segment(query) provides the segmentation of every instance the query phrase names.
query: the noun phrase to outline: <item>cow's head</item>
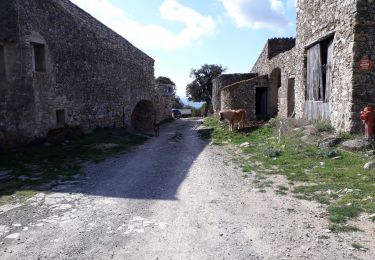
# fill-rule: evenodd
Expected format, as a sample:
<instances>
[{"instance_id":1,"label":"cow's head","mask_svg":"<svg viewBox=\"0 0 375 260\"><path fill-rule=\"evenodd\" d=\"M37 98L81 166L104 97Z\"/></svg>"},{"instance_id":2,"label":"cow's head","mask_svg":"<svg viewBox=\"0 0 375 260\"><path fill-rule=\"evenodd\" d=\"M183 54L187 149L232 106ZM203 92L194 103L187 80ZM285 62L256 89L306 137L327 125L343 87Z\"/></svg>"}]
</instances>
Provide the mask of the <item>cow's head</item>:
<instances>
[{"instance_id":1,"label":"cow's head","mask_svg":"<svg viewBox=\"0 0 375 260\"><path fill-rule=\"evenodd\" d=\"M224 112L221 112L219 113L220 117L220 121L223 121L224 120L223 113Z\"/></svg>"}]
</instances>

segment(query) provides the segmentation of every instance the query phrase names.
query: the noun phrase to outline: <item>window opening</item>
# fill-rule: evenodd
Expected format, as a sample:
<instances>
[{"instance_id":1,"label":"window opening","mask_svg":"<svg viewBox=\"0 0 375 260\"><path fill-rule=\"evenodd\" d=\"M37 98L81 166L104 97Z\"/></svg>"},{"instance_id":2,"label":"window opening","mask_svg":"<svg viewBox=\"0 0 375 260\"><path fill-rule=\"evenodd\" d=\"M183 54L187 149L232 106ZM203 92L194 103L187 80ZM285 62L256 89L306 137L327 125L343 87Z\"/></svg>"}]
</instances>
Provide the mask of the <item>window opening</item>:
<instances>
[{"instance_id":1,"label":"window opening","mask_svg":"<svg viewBox=\"0 0 375 260\"><path fill-rule=\"evenodd\" d=\"M44 72L46 71L45 52L45 46L44 44L32 43L32 59L33 71L38 72Z\"/></svg>"},{"instance_id":2,"label":"window opening","mask_svg":"<svg viewBox=\"0 0 375 260\"><path fill-rule=\"evenodd\" d=\"M57 125L61 126L65 125L65 110L63 109L58 109L60 110L56 110L56 119Z\"/></svg>"},{"instance_id":3,"label":"window opening","mask_svg":"<svg viewBox=\"0 0 375 260\"><path fill-rule=\"evenodd\" d=\"M2 79L6 77L5 59L5 53L4 46L0 45L0 79Z\"/></svg>"}]
</instances>

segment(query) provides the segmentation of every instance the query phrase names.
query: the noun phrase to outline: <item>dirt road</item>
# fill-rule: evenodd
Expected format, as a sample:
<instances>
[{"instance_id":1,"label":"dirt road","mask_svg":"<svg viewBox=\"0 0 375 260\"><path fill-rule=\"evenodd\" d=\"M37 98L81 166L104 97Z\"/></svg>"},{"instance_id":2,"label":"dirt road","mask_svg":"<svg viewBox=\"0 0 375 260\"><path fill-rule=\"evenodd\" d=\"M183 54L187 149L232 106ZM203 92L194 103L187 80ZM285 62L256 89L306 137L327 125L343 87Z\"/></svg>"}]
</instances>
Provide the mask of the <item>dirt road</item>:
<instances>
[{"instance_id":1,"label":"dirt road","mask_svg":"<svg viewBox=\"0 0 375 260\"><path fill-rule=\"evenodd\" d=\"M179 120L162 128L160 137L151 139L131 153L96 164L89 165L83 179L56 187L53 192L42 191L24 204L0 206L0 259L373 259L375 230L335 235L329 232L323 207L315 203L296 199L291 196L276 195L271 189L262 194L254 188L251 175L246 175L230 161L236 150L211 145L196 136L196 120ZM354 249L352 243L358 243L369 248L365 251ZM281 177L273 175L274 182L284 182Z\"/></svg>"}]
</instances>

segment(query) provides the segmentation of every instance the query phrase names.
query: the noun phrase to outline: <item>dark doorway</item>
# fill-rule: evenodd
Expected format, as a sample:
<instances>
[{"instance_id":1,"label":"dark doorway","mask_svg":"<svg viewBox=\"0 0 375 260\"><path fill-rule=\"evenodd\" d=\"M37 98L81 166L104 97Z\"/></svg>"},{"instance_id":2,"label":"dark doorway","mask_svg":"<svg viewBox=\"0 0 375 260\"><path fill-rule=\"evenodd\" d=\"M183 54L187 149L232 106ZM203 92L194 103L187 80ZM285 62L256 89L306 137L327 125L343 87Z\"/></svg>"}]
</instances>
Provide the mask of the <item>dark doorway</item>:
<instances>
[{"instance_id":1,"label":"dark doorway","mask_svg":"<svg viewBox=\"0 0 375 260\"><path fill-rule=\"evenodd\" d=\"M132 113L131 120L132 130L137 132L146 133L152 133L153 129L153 123L156 118L156 111L151 101L145 100L141 100L143 101L138 102L134 109Z\"/></svg>"},{"instance_id":2,"label":"dark doorway","mask_svg":"<svg viewBox=\"0 0 375 260\"><path fill-rule=\"evenodd\" d=\"M265 87L257 87L256 90L256 117L257 119L261 119L267 116L267 101L268 89Z\"/></svg>"},{"instance_id":3,"label":"dark doorway","mask_svg":"<svg viewBox=\"0 0 375 260\"><path fill-rule=\"evenodd\" d=\"M5 55L4 48L1 44L0 47L0 80L4 78L5 78L6 74L5 61Z\"/></svg>"},{"instance_id":4,"label":"dark doorway","mask_svg":"<svg viewBox=\"0 0 375 260\"><path fill-rule=\"evenodd\" d=\"M268 100L268 109L267 111L268 115L272 116L276 116L278 114L279 106L279 90L281 86L281 69L279 68L275 68L270 75L269 81Z\"/></svg>"},{"instance_id":5,"label":"dark doorway","mask_svg":"<svg viewBox=\"0 0 375 260\"><path fill-rule=\"evenodd\" d=\"M287 115L288 117L292 117L294 113L295 105L295 78L291 78L289 79L288 80L287 100L287 110L288 108Z\"/></svg>"}]
</instances>

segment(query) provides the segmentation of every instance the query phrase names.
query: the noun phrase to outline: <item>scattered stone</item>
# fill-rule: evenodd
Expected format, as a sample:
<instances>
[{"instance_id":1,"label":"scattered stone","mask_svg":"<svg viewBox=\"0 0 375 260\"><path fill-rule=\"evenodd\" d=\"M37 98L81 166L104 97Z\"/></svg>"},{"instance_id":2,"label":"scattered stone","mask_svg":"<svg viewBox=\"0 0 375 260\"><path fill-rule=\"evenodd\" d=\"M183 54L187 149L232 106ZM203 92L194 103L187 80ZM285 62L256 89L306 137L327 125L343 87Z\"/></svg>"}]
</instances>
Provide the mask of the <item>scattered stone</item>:
<instances>
[{"instance_id":1,"label":"scattered stone","mask_svg":"<svg viewBox=\"0 0 375 260\"><path fill-rule=\"evenodd\" d=\"M245 142L241 144L240 143L240 147L241 147L245 148L250 146L250 143L249 142Z\"/></svg>"},{"instance_id":2,"label":"scattered stone","mask_svg":"<svg viewBox=\"0 0 375 260\"><path fill-rule=\"evenodd\" d=\"M306 126L305 125L303 132L304 135L309 136L317 133L317 129L314 127L316 126L310 125Z\"/></svg>"},{"instance_id":3,"label":"scattered stone","mask_svg":"<svg viewBox=\"0 0 375 260\"><path fill-rule=\"evenodd\" d=\"M334 160L340 160L344 158L341 156L337 156L332 158Z\"/></svg>"},{"instance_id":4,"label":"scattered stone","mask_svg":"<svg viewBox=\"0 0 375 260\"><path fill-rule=\"evenodd\" d=\"M319 143L320 148L329 148L337 146L340 142L341 140L342 139L336 136L329 136L325 138L320 142L320 145Z\"/></svg>"},{"instance_id":5,"label":"scattered stone","mask_svg":"<svg viewBox=\"0 0 375 260\"><path fill-rule=\"evenodd\" d=\"M35 181L43 179L42 177L34 177L30 178L31 181Z\"/></svg>"},{"instance_id":6,"label":"scattered stone","mask_svg":"<svg viewBox=\"0 0 375 260\"><path fill-rule=\"evenodd\" d=\"M309 136L306 135L301 137L301 141L304 143L309 144L311 143L311 138L310 140Z\"/></svg>"},{"instance_id":7,"label":"scattered stone","mask_svg":"<svg viewBox=\"0 0 375 260\"><path fill-rule=\"evenodd\" d=\"M22 225L18 223L14 223L16 224L12 224L12 226L17 227L21 227Z\"/></svg>"},{"instance_id":8,"label":"scattered stone","mask_svg":"<svg viewBox=\"0 0 375 260\"><path fill-rule=\"evenodd\" d=\"M342 143L341 146L346 149L351 150L357 151L358 150L362 150L370 146L371 144L368 140L362 139L355 139L353 140L349 140Z\"/></svg>"},{"instance_id":9,"label":"scattered stone","mask_svg":"<svg viewBox=\"0 0 375 260\"><path fill-rule=\"evenodd\" d=\"M12 234L11 234L5 237L7 239L19 239L20 235L20 233L14 233Z\"/></svg>"},{"instance_id":10,"label":"scattered stone","mask_svg":"<svg viewBox=\"0 0 375 260\"><path fill-rule=\"evenodd\" d=\"M375 150L369 150L371 151L367 151L366 154L368 156L374 156L375 154Z\"/></svg>"},{"instance_id":11,"label":"scattered stone","mask_svg":"<svg viewBox=\"0 0 375 260\"><path fill-rule=\"evenodd\" d=\"M25 181L30 179L31 178L23 175L19 176L16 178L22 181Z\"/></svg>"},{"instance_id":12,"label":"scattered stone","mask_svg":"<svg viewBox=\"0 0 375 260\"><path fill-rule=\"evenodd\" d=\"M9 172L5 171L0 171L0 180L3 180L13 178L13 176L9 175Z\"/></svg>"},{"instance_id":13,"label":"scattered stone","mask_svg":"<svg viewBox=\"0 0 375 260\"><path fill-rule=\"evenodd\" d=\"M375 162L371 161L372 162L369 162L364 165L364 169L368 170L371 169L375 168Z\"/></svg>"},{"instance_id":14,"label":"scattered stone","mask_svg":"<svg viewBox=\"0 0 375 260\"><path fill-rule=\"evenodd\" d=\"M99 144L95 144L88 146L90 147L97 150L106 150L116 148L120 146L119 144L107 143L97 143Z\"/></svg>"},{"instance_id":15,"label":"scattered stone","mask_svg":"<svg viewBox=\"0 0 375 260\"><path fill-rule=\"evenodd\" d=\"M23 205L21 204L6 204L2 206L0 206L0 214L7 212L11 210L19 207Z\"/></svg>"}]
</instances>

